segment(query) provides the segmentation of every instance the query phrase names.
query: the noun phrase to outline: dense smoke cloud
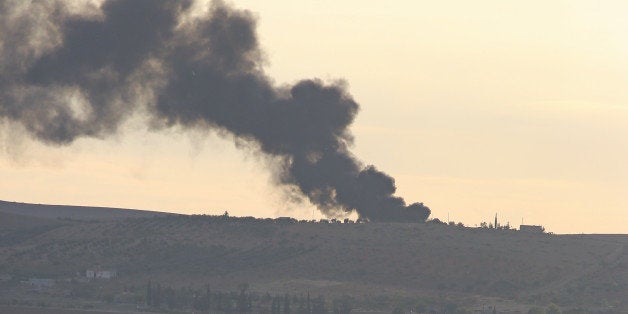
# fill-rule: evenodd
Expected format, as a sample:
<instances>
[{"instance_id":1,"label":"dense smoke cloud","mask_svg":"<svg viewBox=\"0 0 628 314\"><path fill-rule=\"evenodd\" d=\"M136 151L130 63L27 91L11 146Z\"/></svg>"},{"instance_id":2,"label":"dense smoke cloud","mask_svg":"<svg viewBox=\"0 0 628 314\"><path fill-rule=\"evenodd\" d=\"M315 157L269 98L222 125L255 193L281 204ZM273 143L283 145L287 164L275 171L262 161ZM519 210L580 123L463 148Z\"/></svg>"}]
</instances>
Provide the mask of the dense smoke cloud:
<instances>
[{"instance_id":1,"label":"dense smoke cloud","mask_svg":"<svg viewBox=\"0 0 628 314\"><path fill-rule=\"evenodd\" d=\"M294 186L323 212L329 215L356 210L361 218L373 221L423 221L429 216L430 210L418 202L407 207L403 199L393 196L395 189L394 179L372 166L364 166L348 151L353 139L348 128L360 108L342 84L326 84L318 80L302 80L290 87L276 87L262 69L263 62L255 31L256 21L249 12L236 10L221 2L213 2L207 16L190 18L191 1L157 1L151 0L111 1L78 7L73 2L43 1L30 4L6 0L0 2L0 117L21 123L34 138L49 144L69 144L81 137L104 137L115 132L124 121L140 108L150 114L151 127L163 128L173 126L191 129L199 128L226 131L241 139L256 143L262 152L282 160L277 175L281 184Z\"/></svg>"}]
</instances>

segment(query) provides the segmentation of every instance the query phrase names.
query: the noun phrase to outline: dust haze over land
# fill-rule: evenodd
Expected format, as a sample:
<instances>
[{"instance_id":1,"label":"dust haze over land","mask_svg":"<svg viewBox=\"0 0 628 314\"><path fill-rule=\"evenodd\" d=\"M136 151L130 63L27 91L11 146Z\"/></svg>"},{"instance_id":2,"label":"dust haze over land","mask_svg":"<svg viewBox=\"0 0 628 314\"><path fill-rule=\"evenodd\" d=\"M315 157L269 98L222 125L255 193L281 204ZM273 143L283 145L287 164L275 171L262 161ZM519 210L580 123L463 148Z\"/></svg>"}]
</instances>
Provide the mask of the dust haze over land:
<instances>
[{"instance_id":1,"label":"dust haze over land","mask_svg":"<svg viewBox=\"0 0 628 314\"><path fill-rule=\"evenodd\" d=\"M328 84L316 79L304 79L291 86L277 87L263 71L263 53L259 47L255 30L256 21L250 12L234 9L219 1L212 2L208 15L190 18L191 1L107 1L99 5L86 4L80 8L74 2L46 1L31 3L5 0L0 4L0 119L21 124L33 138L51 145L68 145L82 137L104 138L116 133L121 124L133 114L142 111L149 112L150 129L161 129L176 126L186 129L210 129L225 131L246 142L254 144L264 154L276 157L280 162L275 174L281 185L294 186L324 213L331 216L356 210L361 218L373 221L425 221L431 211L421 203L407 205L403 199L393 195L396 189L394 179L373 166L365 166L349 152L353 139L349 128L360 108L342 83Z\"/></svg>"}]
</instances>

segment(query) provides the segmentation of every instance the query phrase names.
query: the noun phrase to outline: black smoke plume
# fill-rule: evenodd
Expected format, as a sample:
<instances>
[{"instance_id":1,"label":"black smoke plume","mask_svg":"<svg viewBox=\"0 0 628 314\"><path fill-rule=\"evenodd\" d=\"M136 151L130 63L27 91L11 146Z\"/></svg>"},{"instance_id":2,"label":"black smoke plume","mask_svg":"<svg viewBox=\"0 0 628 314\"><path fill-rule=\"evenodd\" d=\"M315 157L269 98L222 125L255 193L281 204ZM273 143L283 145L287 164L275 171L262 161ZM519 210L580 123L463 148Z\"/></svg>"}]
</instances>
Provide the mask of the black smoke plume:
<instances>
[{"instance_id":1,"label":"black smoke plume","mask_svg":"<svg viewBox=\"0 0 628 314\"><path fill-rule=\"evenodd\" d=\"M372 166L364 166L349 152L353 137L348 129L360 108L342 84L326 84L316 79L300 81L290 87L276 87L263 70L263 57L255 31L256 21L249 11L236 10L221 2L213 2L206 16L196 17L190 14L192 1L118 0L96 4L56 1L0 0L0 119L19 123L36 139L49 144L62 145L69 144L81 137L103 138L116 132L125 119L140 110L149 112L152 129L176 126L191 129L199 128L225 131L242 140L257 144L262 153L282 159L277 175L281 184L294 186L323 212L328 215L356 210L360 217L372 221L424 221L431 211L420 202L406 206L404 199L393 196L396 190L394 179Z\"/></svg>"}]
</instances>

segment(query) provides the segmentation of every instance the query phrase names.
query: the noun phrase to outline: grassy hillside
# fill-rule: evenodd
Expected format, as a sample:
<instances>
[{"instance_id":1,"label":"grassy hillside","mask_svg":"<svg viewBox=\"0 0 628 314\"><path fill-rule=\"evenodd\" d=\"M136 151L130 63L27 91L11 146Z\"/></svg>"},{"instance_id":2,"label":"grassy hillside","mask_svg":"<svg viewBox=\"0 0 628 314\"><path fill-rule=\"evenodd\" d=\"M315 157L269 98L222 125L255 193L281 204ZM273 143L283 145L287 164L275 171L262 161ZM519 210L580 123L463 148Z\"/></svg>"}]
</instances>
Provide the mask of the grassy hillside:
<instances>
[{"instance_id":1,"label":"grassy hillside","mask_svg":"<svg viewBox=\"0 0 628 314\"><path fill-rule=\"evenodd\" d=\"M157 216L169 215L169 213L150 211L115 208L77 206L63 205L51 205L10 202L0 200L0 214L10 214L49 219L54 219L63 218L68 219L91 220L95 219L104 220L150 217Z\"/></svg>"},{"instance_id":2,"label":"grassy hillside","mask_svg":"<svg viewBox=\"0 0 628 314\"><path fill-rule=\"evenodd\" d=\"M0 212L0 230L6 231L13 230L19 230L33 228L48 225L52 225L60 223L53 219L38 218L34 217L10 213Z\"/></svg>"},{"instance_id":3,"label":"grassy hillside","mask_svg":"<svg viewBox=\"0 0 628 314\"><path fill-rule=\"evenodd\" d=\"M565 309L579 307L594 309L628 309L628 267L627 236L531 234L510 230L475 229L432 224L377 223L363 224L317 223L206 216L166 216L110 221L63 221L10 231L2 230L0 245L0 270L18 278L41 277L61 280L72 278L90 268L116 269L120 274L117 279L97 284L114 294L122 291L122 287L143 286L149 281L172 287L202 287L208 284L216 289L235 290L243 284L260 293L308 293L332 297L345 295L361 300L363 306L393 306L399 302L450 300L473 308L497 304L499 308L525 311L534 304L556 303Z\"/></svg>"}]
</instances>

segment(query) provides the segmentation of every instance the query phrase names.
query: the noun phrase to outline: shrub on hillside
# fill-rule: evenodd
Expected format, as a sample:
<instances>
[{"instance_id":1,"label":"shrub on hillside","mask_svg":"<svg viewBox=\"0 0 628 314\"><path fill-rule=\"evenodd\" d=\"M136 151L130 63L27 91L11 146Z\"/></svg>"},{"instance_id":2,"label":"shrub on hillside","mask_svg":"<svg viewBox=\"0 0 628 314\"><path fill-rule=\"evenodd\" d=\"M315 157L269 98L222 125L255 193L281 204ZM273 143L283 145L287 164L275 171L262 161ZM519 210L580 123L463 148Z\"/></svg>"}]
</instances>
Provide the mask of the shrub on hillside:
<instances>
[{"instance_id":1,"label":"shrub on hillside","mask_svg":"<svg viewBox=\"0 0 628 314\"><path fill-rule=\"evenodd\" d=\"M528 310L528 314L546 314L545 309L541 307L537 306L534 306Z\"/></svg>"},{"instance_id":2,"label":"shrub on hillside","mask_svg":"<svg viewBox=\"0 0 628 314\"><path fill-rule=\"evenodd\" d=\"M552 303L547 307L546 314L562 314L562 312L561 310L556 304Z\"/></svg>"}]
</instances>

